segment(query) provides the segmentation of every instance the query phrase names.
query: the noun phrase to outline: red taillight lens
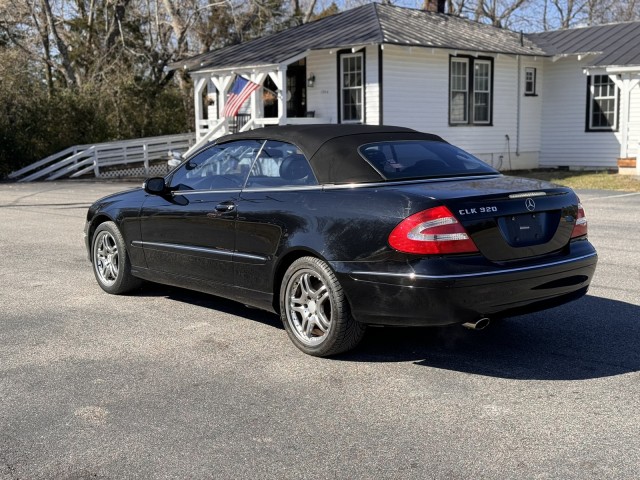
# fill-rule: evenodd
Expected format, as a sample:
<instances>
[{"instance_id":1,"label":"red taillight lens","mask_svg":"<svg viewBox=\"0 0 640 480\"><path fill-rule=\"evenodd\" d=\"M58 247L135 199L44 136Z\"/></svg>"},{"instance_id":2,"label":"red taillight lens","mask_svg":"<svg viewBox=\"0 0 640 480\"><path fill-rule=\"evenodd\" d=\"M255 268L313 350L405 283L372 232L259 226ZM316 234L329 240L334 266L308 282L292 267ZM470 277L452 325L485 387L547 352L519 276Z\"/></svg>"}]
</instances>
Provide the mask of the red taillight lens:
<instances>
[{"instance_id":1,"label":"red taillight lens","mask_svg":"<svg viewBox=\"0 0 640 480\"><path fill-rule=\"evenodd\" d=\"M582 236L587 235L588 225L587 219L585 213L583 206L579 202L578 207L578 212L576 220L572 233L571 238L574 238Z\"/></svg>"},{"instance_id":2,"label":"red taillight lens","mask_svg":"<svg viewBox=\"0 0 640 480\"><path fill-rule=\"evenodd\" d=\"M415 254L439 254L470 253L479 251L468 235L464 228L445 206L441 206L425 210L410 216L397 225L391 233L388 240L391 247L401 252Z\"/></svg>"}]
</instances>

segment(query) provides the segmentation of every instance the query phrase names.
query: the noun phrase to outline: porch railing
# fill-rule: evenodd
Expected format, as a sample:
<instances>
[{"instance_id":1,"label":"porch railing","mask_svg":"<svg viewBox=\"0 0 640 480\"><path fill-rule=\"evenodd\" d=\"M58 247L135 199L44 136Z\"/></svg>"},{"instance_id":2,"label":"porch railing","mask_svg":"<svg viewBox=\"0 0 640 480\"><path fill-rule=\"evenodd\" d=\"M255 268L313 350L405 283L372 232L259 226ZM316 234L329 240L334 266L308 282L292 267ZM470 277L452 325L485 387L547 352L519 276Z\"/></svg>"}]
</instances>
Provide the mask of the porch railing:
<instances>
[{"instance_id":1,"label":"porch railing","mask_svg":"<svg viewBox=\"0 0 640 480\"><path fill-rule=\"evenodd\" d=\"M146 176L153 174L160 174L166 172L168 155L169 150L178 151L187 151L195 142L195 134L186 134L152 137L114 142L109 142L90 145L77 145L66 149L9 174L9 178L24 182L39 180L53 180L66 177L73 178L91 174L97 177Z\"/></svg>"}]
</instances>

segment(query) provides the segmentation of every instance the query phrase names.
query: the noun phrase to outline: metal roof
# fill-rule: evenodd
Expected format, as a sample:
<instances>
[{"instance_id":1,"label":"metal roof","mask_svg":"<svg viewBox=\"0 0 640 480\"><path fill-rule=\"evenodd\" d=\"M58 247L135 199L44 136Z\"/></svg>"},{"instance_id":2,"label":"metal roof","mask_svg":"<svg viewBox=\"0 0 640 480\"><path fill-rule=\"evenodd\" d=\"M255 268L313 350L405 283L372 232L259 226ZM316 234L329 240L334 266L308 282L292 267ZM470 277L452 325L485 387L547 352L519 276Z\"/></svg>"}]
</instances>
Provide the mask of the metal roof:
<instances>
[{"instance_id":1,"label":"metal roof","mask_svg":"<svg viewBox=\"0 0 640 480\"><path fill-rule=\"evenodd\" d=\"M537 45L551 55L582 54L597 54L588 62L588 66L635 66L640 65L640 22L628 22L596 26L561 30L527 35Z\"/></svg>"},{"instance_id":2,"label":"metal roof","mask_svg":"<svg viewBox=\"0 0 640 480\"><path fill-rule=\"evenodd\" d=\"M192 71L279 64L310 50L353 47L371 44L392 44L480 52L531 55L545 55L544 51L526 37L511 31L476 22L456 16L382 4L371 3L350 10L257 39L206 53L175 63L172 68L185 67Z\"/></svg>"}]
</instances>

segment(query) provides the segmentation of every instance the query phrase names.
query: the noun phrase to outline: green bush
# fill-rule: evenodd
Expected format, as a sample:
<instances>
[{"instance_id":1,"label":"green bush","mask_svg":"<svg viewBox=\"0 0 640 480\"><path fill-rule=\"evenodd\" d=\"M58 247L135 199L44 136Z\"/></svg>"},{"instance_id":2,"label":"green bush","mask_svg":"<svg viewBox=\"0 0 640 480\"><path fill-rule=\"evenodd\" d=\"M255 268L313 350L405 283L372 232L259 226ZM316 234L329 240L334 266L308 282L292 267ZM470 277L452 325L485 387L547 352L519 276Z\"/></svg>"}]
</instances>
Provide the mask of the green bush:
<instances>
[{"instance_id":1,"label":"green bush","mask_svg":"<svg viewBox=\"0 0 640 480\"><path fill-rule=\"evenodd\" d=\"M132 81L119 85L101 85L87 86L74 90L55 90L53 95L48 94L46 86L25 74L20 78L13 76L8 81L0 80L0 178L5 178L7 174L20 168L73 145L84 144L187 132L192 128L188 123L183 101L178 88L172 85L160 90L153 85L140 81Z\"/></svg>"}]
</instances>

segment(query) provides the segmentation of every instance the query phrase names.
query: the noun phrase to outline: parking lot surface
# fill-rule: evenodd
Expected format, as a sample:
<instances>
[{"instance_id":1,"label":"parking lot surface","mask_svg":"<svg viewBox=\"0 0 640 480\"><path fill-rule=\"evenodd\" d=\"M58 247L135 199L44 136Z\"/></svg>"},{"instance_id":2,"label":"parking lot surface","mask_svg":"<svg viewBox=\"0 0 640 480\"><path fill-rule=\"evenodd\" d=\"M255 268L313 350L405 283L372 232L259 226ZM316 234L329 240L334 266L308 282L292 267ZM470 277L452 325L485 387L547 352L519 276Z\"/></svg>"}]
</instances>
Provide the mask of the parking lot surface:
<instances>
[{"instance_id":1,"label":"parking lot surface","mask_svg":"<svg viewBox=\"0 0 640 480\"><path fill-rule=\"evenodd\" d=\"M600 254L599 265L589 294L579 301L548 311L510 319L478 333L455 327L433 329L371 328L359 349L332 360L305 356L290 343L277 316L210 296L152 284L129 296L109 296L97 286L81 239L87 206L98 197L136 185L129 183L68 182L0 185L0 479L225 478L303 479L638 478L640 455L640 194L596 191L579 191L589 219L590 237Z\"/></svg>"}]
</instances>

